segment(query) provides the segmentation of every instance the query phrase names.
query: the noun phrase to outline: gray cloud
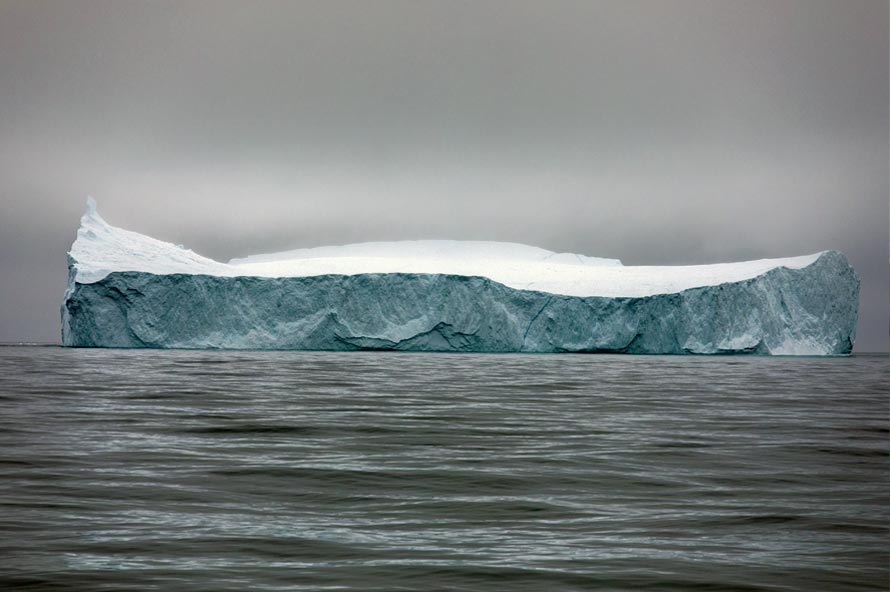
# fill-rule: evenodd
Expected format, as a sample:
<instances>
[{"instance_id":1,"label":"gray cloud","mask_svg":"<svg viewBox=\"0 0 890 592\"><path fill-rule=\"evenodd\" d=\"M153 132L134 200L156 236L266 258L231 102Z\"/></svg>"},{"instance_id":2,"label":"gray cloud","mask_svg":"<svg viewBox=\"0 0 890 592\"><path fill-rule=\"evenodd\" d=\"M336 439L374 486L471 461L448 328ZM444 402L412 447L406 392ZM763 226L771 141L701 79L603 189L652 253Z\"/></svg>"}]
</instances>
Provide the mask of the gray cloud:
<instances>
[{"instance_id":1,"label":"gray cloud","mask_svg":"<svg viewBox=\"0 0 890 592\"><path fill-rule=\"evenodd\" d=\"M858 351L887 350L890 312L888 170L888 7L883 1L822 2L817 0L556 2L487 1L275 2L41 2L1 0L0 5L0 293L0 341L58 341L58 308L66 278L64 253L72 241L86 193L95 195L106 218L118 225L184 244L217 259L279 249L377 239L470 238L525 242L556 250L620 258L627 264L697 263L799 254L834 248L845 252L863 279Z\"/></svg>"}]
</instances>

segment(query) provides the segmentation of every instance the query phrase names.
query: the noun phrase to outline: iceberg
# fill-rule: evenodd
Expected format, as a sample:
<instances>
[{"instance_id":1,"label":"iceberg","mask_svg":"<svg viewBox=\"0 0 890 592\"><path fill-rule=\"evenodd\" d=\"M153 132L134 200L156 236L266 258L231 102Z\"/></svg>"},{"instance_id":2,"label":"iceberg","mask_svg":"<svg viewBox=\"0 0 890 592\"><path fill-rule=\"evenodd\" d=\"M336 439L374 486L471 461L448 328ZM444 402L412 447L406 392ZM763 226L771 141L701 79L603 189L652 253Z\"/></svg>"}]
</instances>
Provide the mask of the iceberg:
<instances>
[{"instance_id":1,"label":"iceberg","mask_svg":"<svg viewBox=\"0 0 890 592\"><path fill-rule=\"evenodd\" d=\"M61 309L63 345L76 347L446 351L451 352L613 352L647 354L713 354L838 355L852 352L858 311L859 279L843 254L833 251L788 258L693 266L624 266L617 260L562 253L514 243L430 240L369 243L303 249L218 262L181 247L105 223L91 198L69 255L69 278Z\"/></svg>"}]
</instances>

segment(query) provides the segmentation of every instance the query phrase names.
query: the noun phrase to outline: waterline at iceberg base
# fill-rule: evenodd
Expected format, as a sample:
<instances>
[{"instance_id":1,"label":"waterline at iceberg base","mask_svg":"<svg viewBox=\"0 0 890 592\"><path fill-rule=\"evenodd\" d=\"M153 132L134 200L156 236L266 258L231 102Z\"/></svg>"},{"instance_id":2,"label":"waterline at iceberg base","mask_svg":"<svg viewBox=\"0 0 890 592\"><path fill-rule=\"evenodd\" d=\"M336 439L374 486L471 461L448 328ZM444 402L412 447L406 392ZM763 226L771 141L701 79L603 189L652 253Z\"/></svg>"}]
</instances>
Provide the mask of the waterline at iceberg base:
<instances>
[{"instance_id":1,"label":"waterline at iceberg base","mask_svg":"<svg viewBox=\"0 0 890 592\"><path fill-rule=\"evenodd\" d=\"M523 245L437 241L378 243L301 250L219 263L185 249L108 225L90 204L69 256L69 283L62 308L62 341L65 346L141 348L194 348L512 352L616 352L650 354L709 354L732 353L830 355L851 353L855 334L859 281L843 254L831 250L805 257L708 266L664 267L624 267L618 261L554 253Z\"/></svg>"}]
</instances>

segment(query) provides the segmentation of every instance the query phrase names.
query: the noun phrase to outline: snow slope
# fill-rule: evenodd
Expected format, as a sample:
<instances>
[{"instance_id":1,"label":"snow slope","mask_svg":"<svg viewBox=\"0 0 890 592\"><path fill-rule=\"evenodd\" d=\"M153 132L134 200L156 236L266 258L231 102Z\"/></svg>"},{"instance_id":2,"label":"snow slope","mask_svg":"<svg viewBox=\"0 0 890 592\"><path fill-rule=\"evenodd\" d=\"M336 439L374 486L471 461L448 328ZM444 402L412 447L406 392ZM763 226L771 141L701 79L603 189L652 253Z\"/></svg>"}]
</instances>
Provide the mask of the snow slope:
<instances>
[{"instance_id":1,"label":"snow slope","mask_svg":"<svg viewBox=\"0 0 890 592\"><path fill-rule=\"evenodd\" d=\"M738 282L757 277L777 268L802 269L814 263L823 253L787 258L691 266L623 266L620 261L551 251L521 244L480 241L456 241L434 240L369 243L301 249L278 253L252 256L223 263L202 256L182 247L110 225L98 214L95 201L90 198L69 256L76 283L87 284L98 282L113 272L129 271L156 274L187 274L226 277L300 277L386 273L440 274L485 277L515 289L530 290L566 296L638 297L675 293L692 288Z\"/></svg>"}]
</instances>

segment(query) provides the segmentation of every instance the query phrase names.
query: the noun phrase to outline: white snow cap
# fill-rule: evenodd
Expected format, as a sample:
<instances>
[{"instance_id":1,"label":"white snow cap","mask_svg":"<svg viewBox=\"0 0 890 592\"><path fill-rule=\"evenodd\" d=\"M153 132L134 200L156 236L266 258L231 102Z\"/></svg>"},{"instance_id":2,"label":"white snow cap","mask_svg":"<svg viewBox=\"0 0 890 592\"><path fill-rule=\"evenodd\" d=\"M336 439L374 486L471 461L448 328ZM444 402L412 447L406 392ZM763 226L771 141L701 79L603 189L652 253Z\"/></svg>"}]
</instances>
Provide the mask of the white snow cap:
<instances>
[{"instance_id":1,"label":"white snow cap","mask_svg":"<svg viewBox=\"0 0 890 592\"><path fill-rule=\"evenodd\" d=\"M822 253L795 257L693 266L623 266L620 261L552 251L522 244L482 241L429 240L363 243L302 249L217 262L176 245L109 225L98 213L95 200L90 196L76 238L69 253L75 272L75 281L82 284L98 282L111 272L130 271L157 274L194 274L222 276L301 277L332 274L349 275L372 273L414 273L483 276L513 288L573 296L635 297L678 292L690 288L736 282L755 277L777 267L802 268L814 263Z\"/></svg>"},{"instance_id":2,"label":"white snow cap","mask_svg":"<svg viewBox=\"0 0 890 592\"><path fill-rule=\"evenodd\" d=\"M88 196L86 211L81 220L76 239L68 254L73 260L76 273L75 281L82 283L93 283L116 271L137 271L159 274L183 273L192 274L227 275L228 266L166 242L109 225L98 213L96 201Z\"/></svg>"}]
</instances>

